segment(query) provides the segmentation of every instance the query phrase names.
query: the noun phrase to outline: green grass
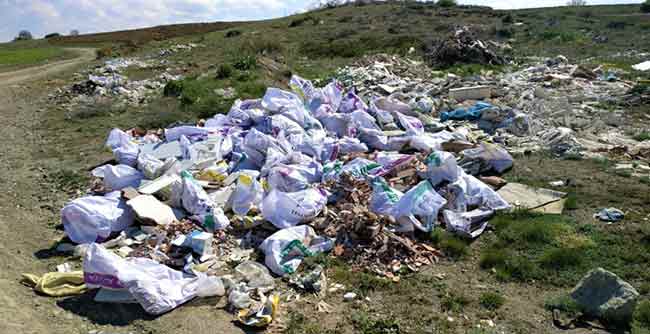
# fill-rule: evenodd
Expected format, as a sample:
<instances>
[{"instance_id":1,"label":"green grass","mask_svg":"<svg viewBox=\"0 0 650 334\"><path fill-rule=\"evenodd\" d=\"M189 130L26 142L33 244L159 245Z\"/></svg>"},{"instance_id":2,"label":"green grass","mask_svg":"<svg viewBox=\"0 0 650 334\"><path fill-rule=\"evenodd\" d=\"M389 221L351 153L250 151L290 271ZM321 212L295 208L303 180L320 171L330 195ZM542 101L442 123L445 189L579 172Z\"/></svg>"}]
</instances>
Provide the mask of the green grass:
<instances>
[{"instance_id":1,"label":"green grass","mask_svg":"<svg viewBox=\"0 0 650 334\"><path fill-rule=\"evenodd\" d=\"M633 138L638 141L645 141L650 140L650 131L646 131L635 135Z\"/></svg>"},{"instance_id":2,"label":"green grass","mask_svg":"<svg viewBox=\"0 0 650 334\"><path fill-rule=\"evenodd\" d=\"M43 47L39 48L0 49L0 69L5 68L23 67L27 65L34 65L65 58L70 56L70 52L58 47Z\"/></svg>"},{"instance_id":3,"label":"green grass","mask_svg":"<svg viewBox=\"0 0 650 334\"><path fill-rule=\"evenodd\" d=\"M451 293L446 295L442 298L440 302L441 308L443 312L449 312L447 311L458 313L462 312L464 308L470 304L470 299L463 294L457 294Z\"/></svg>"},{"instance_id":4,"label":"green grass","mask_svg":"<svg viewBox=\"0 0 650 334\"><path fill-rule=\"evenodd\" d=\"M650 331L650 300L641 300L637 305L633 316L632 333L646 333Z\"/></svg>"},{"instance_id":5,"label":"green grass","mask_svg":"<svg viewBox=\"0 0 650 334\"><path fill-rule=\"evenodd\" d=\"M500 308L504 305L506 300L504 296L498 293L494 292L487 292L482 294L479 298L479 304L484 308L491 311L494 311Z\"/></svg>"},{"instance_id":6,"label":"green grass","mask_svg":"<svg viewBox=\"0 0 650 334\"><path fill-rule=\"evenodd\" d=\"M644 268L650 264L650 242L643 240L650 240L650 229L614 233L604 230L602 226L582 225L577 226L574 220L567 216L528 214L517 214L503 214L496 217L491 221L496 231L495 235L488 238L486 247L481 250L480 267L487 270L494 268L498 279L506 281L528 281L535 280L547 284L562 286L573 286L590 268L603 267L614 272L628 280L646 280L650 274L639 268Z\"/></svg>"},{"instance_id":7,"label":"green grass","mask_svg":"<svg viewBox=\"0 0 650 334\"><path fill-rule=\"evenodd\" d=\"M545 301L544 306L548 311L552 311L556 309L567 314L571 316L576 316L582 312L581 308L578 304L573 298L568 295L563 294L563 295L552 297Z\"/></svg>"}]
</instances>

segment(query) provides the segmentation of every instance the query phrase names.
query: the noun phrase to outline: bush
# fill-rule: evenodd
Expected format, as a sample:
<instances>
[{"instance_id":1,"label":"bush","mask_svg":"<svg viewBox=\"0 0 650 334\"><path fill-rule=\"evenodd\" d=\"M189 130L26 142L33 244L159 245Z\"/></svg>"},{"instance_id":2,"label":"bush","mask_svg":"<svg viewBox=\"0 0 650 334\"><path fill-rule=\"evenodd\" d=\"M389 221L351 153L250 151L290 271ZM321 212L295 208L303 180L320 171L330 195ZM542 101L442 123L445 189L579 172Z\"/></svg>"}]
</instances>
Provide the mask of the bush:
<instances>
[{"instance_id":1,"label":"bush","mask_svg":"<svg viewBox=\"0 0 650 334\"><path fill-rule=\"evenodd\" d=\"M494 311L498 309L505 304L505 298L500 294L493 292L486 292L480 296L479 300L479 304L483 307L488 310Z\"/></svg>"},{"instance_id":2,"label":"bush","mask_svg":"<svg viewBox=\"0 0 650 334\"><path fill-rule=\"evenodd\" d=\"M558 269L562 269L568 267L575 266L581 264L583 259L581 254L583 251L582 249L574 248L554 248L556 249L551 249L545 252L542 257L541 260L542 265L551 268Z\"/></svg>"},{"instance_id":3,"label":"bush","mask_svg":"<svg viewBox=\"0 0 650 334\"><path fill-rule=\"evenodd\" d=\"M639 302L636 307L634 312L633 319L633 327L641 329L650 330L650 300L644 300Z\"/></svg>"},{"instance_id":4,"label":"bush","mask_svg":"<svg viewBox=\"0 0 650 334\"><path fill-rule=\"evenodd\" d=\"M233 63L233 67L238 70L243 71L247 71L256 67L257 64L255 56L248 55L239 58Z\"/></svg>"},{"instance_id":5,"label":"bush","mask_svg":"<svg viewBox=\"0 0 650 334\"><path fill-rule=\"evenodd\" d=\"M500 249L493 249L485 251L482 255L479 262L479 266L483 269L491 269L499 266L503 266L506 262L508 258L508 254L504 250Z\"/></svg>"},{"instance_id":6,"label":"bush","mask_svg":"<svg viewBox=\"0 0 650 334\"><path fill-rule=\"evenodd\" d=\"M243 33L239 30L230 30L226 32L225 37L227 38L231 38L236 37L241 35Z\"/></svg>"},{"instance_id":7,"label":"bush","mask_svg":"<svg viewBox=\"0 0 650 334\"><path fill-rule=\"evenodd\" d=\"M45 35L44 38L47 39L58 37L62 36L61 35L60 33L52 33Z\"/></svg>"},{"instance_id":8,"label":"bush","mask_svg":"<svg viewBox=\"0 0 650 334\"><path fill-rule=\"evenodd\" d=\"M225 79L231 77L234 71L234 69L232 65L228 64L222 64L217 68L216 77L218 79Z\"/></svg>"},{"instance_id":9,"label":"bush","mask_svg":"<svg viewBox=\"0 0 650 334\"><path fill-rule=\"evenodd\" d=\"M79 30L74 29L70 31L69 36L78 36L80 34Z\"/></svg>"},{"instance_id":10,"label":"bush","mask_svg":"<svg viewBox=\"0 0 650 334\"><path fill-rule=\"evenodd\" d=\"M168 82L165 86L163 91L163 95L167 97L178 97L182 94L183 90L183 86L181 81L177 80L175 80Z\"/></svg>"},{"instance_id":11,"label":"bush","mask_svg":"<svg viewBox=\"0 0 650 334\"><path fill-rule=\"evenodd\" d=\"M112 48L110 47L105 47L96 50L96 59L101 59L105 58L113 56L112 55Z\"/></svg>"},{"instance_id":12,"label":"bush","mask_svg":"<svg viewBox=\"0 0 650 334\"><path fill-rule=\"evenodd\" d=\"M514 23L514 19L512 15L510 14L508 14L504 16L501 21L504 24L510 24Z\"/></svg>"},{"instance_id":13,"label":"bush","mask_svg":"<svg viewBox=\"0 0 650 334\"><path fill-rule=\"evenodd\" d=\"M455 295L447 295L442 298L441 303L441 307L444 312L450 311L455 312L461 312L465 306L466 306L471 302L466 296L462 295Z\"/></svg>"},{"instance_id":14,"label":"bush","mask_svg":"<svg viewBox=\"0 0 650 334\"><path fill-rule=\"evenodd\" d=\"M468 247L466 242L458 238L451 236L446 236L440 243L440 247L446 255L452 258L456 259L460 258L468 253Z\"/></svg>"},{"instance_id":15,"label":"bush","mask_svg":"<svg viewBox=\"0 0 650 334\"><path fill-rule=\"evenodd\" d=\"M456 0L438 0L437 5L441 7L450 8L448 7L453 7L457 6L457 4Z\"/></svg>"},{"instance_id":16,"label":"bush","mask_svg":"<svg viewBox=\"0 0 650 334\"><path fill-rule=\"evenodd\" d=\"M577 302L569 295L562 295L560 296L551 298L545 302L544 306L548 311L552 311L556 309L569 315L575 316L581 313L581 309Z\"/></svg>"}]
</instances>

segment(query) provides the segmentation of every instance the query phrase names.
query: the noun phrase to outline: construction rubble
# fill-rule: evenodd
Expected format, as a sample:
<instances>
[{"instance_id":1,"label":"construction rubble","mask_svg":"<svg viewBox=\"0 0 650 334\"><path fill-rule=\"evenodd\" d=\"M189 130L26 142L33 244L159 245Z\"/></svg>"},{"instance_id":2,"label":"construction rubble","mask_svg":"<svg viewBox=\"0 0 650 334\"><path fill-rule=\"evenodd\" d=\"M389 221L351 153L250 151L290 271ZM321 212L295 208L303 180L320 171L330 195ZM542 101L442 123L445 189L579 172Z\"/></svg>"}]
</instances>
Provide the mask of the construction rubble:
<instances>
[{"instance_id":1,"label":"construction rubble","mask_svg":"<svg viewBox=\"0 0 650 334\"><path fill-rule=\"evenodd\" d=\"M294 75L290 82L290 91L270 87L260 100L237 100L229 112L197 123L163 129L112 129L106 142L115 160L93 170L94 184L87 195L69 202L61 211L66 237L77 246L61 247L83 257L83 273L65 273L76 284L82 274L86 289L99 289L95 299L137 302L150 314L163 314L196 297L225 296L241 324L262 327L272 322L284 294L275 277L288 277L292 288L304 292L328 291L322 267L304 271L303 259L325 253L347 262L355 270L365 270L397 282L401 273L415 272L446 255L424 240L437 228L470 240L482 235L495 213L520 207L561 214L564 194L515 185L499 190L507 182L497 177L513 167L513 155L548 150L559 156L616 154L630 160L647 161L650 157L650 142L637 143L626 136L617 112L601 110L599 105L624 97L633 84L608 77L604 70L590 71L559 56L509 73L491 73L463 78L451 74L437 75L418 62L379 54L339 71L334 80L321 87ZM132 86L121 82L120 70L135 63L122 59L101 67L102 77L93 77L72 89L82 95L112 94ZM42 279L29 277L35 286ZM70 294L80 293L77 284ZM520 195L531 196L518 203Z\"/></svg>"}]
</instances>

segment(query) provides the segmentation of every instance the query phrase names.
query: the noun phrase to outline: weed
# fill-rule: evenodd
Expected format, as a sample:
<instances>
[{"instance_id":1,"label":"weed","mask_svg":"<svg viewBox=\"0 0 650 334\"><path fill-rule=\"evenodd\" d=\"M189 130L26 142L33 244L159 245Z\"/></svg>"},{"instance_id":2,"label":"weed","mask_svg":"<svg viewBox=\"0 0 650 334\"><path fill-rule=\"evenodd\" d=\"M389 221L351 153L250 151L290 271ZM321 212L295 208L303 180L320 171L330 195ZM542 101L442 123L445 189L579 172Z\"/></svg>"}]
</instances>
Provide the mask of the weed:
<instances>
[{"instance_id":1,"label":"weed","mask_svg":"<svg viewBox=\"0 0 650 334\"><path fill-rule=\"evenodd\" d=\"M501 249L491 249L486 251L482 254L479 262L479 266L483 269L490 269L494 268L498 266L502 266L505 264L509 257L505 250Z\"/></svg>"},{"instance_id":2,"label":"weed","mask_svg":"<svg viewBox=\"0 0 650 334\"><path fill-rule=\"evenodd\" d=\"M443 312L447 312L449 311L457 313L461 312L470 302L470 299L462 294L457 295L453 294L448 294L443 297L441 301L441 307Z\"/></svg>"},{"instance_id":3,"label":"weed","mask_svg":"<svg viewBox=\"0 0 650 334\"><path fill-rule=\"evenodd\" d=\"M486 309L491 311L495 311L501 307L505 304L505 297L498 293L492 292L487 292L482 294L479 298L479 304Z\"/></svg>"},{"instance_id":4,"label":"weed","mask_svg":"<svg viewBox=\"0 0 650 334\"><path fill-rule=\"evenodd\" d=\"M553 297L545 301L544 306L548 311L552 311L556 309L565 313L571 316L578 316L581 312L581 308L575 300L569 295L564 294L559 296Z\"/></svg>"},{"instance_id":5,"label":"weed","mask_svg":"<svg viewBox=\"0 0 650 334\"><path fill-rule=\"evenodd\" d=\"M574 248L556 248L554 249L549 249L545 251L540 260L541 264L544 266L555 269L563 269L567 267L576 266L583 262L582 254L581 254L583 250Z\"/></svg>"},{"instance_id":6,"label":"weed","mask_svg":"<svg viewBox=\"0 0 650 334\"><path fill-rule=\"evenodd\" d=\"M165 86L163 91L163 95L167 97L178 97L182 95L183 89L182 81L178 80L173 80L168 82Z\"/></svg>"},{"instance_id":7,"label":"weed","mask_svg":"<svg viewBox=\"0 0 650 334\"><path fill-rule=\"evenodd\" d=\"M458 259L464 256L468 253L468 247L467 243L463 240L453 236L446 236L440 242L440 247L446 255L454 259Z\"/></svg>"},{"instance_id":8,"label":"weed","mask_svg":"<svg viewBox=\"0 0 650 334\"><path fill-rule=\"evenodd\" d=\"M370 316L365 312L359 311L352 314L351 318L352 322L355 327L360 333L367 334L395 334L400 333L400 328L399 324L395 319L391 318L386 318L376 319Z\"/></svg>"},{"instance_id":9,"label":"weed","mask_svg":"<svg viewBox=\"0 0 650 334\"><path fill-rule=\"evenodd\" d=\"M578 208L578 203L577 196L574 192L570 192L566 198L565 204L564 208L568 210L577 210Z\"/></svg>"},{"instance_id":10,"label":"weed","mask_svg":"<svg viewBox=\"0 0 650 334\"><path fill-rule=\"evenodd\" d=\"M216 78L219 79L224 79L229 78L233 75L234 70L233 66L229 64L221 64L217 69L216 74Z\"/></svg>"},{"instance_id":11,"label":"weed","mask_svg":"<svg viewBox=\"0 0 650 334\"><path fill-rule=\"evenodd\" d=\"M382 278L370 273L353 271L346 265L340 265L331 269L328 277L335 281L350 287L354 287L355 291L363 296L367 296L372 291L389 287L391 283L386 279Z\"/></svg>"},{"instance_id":12,"label":"weed","mask_svg":"<svg viewBox=\"0 0 650 334\"><path fill-rule=\"evenodd\" d=\"M247 71L252 69L256 67L257 66L257 62L255 56L247 55L239 58L233 63L233 67L238 70L243 71Z\"/></svg>"},{"instance_id":13,"label":"weed","mask_svg":"<svg viewBox=\"0 0 650 334\"><path fill-rule=\"evenodd\" d=\"M635 309L633 317L633 328L643 329L650 330L650 300L643 300L638 303Z\"/></svg>"},{"instance_id":14,"label":"weed","mask_svg":"<svg viewBox=\"0 0 650 334\"><path fill-rule=\"evenodd\" d=\"M514 280L523 282L532 280L540 277L539 269L533 262L526 258L510 255L503 264L496 267L496 278L502 281L509 281Z\"/></svg>"}]
</instances>

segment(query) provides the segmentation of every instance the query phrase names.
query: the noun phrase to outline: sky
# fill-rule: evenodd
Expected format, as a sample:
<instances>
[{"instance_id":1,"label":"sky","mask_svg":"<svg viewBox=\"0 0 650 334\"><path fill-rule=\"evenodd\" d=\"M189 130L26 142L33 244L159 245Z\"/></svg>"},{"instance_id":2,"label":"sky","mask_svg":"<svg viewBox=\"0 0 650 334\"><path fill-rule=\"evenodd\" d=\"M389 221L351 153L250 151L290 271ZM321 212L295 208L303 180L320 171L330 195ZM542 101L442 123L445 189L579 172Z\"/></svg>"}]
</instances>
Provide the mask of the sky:
<instances>
[{"instance_id":1,"label":"sky","mask_svg":"<svg viewBox=\"0 0 650 334\"><path fill-rule=\"evenodd\" d=\"M38 39L46 34L56 32L67 35L74 28L82 33L88 33L119 30L177 23L227 21L265 19L284 16L301 11L313 4L315 0L0 0L0 41L8 41L14 38L20 30L28 30ZM499 9L559 6L566 4L566 0L458 0L462 4L486 5ZM586 0L591 4L636 3L642 0Z\"/></svg>"}]
</instances>

